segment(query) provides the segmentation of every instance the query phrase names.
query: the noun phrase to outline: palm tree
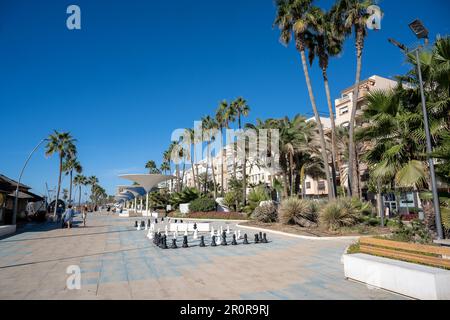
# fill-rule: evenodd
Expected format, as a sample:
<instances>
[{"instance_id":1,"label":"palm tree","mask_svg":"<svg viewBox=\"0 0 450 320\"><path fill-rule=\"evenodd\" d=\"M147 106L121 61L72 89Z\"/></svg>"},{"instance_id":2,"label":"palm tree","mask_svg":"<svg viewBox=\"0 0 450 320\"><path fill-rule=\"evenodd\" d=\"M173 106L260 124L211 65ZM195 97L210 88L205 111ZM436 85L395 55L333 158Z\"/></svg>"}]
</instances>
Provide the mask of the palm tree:
<instances>
[{"instance_id":1,"label":"palm tree","mask_svg":"<svg viewBox=\"0 0 450 320\"><path fill-rule=\"evenodd\" d=\"M217 198L217 183L215 174L214 159L211 155L211 143L215 138L214 131L218 129L217 121L208 115L202 118L202 134L203 138L206 142L207 150L207 157L206 176L208 173L208 166L211 165L212 175L214 190L214 198ZM206 181L208 180L206 177Z\"/></svg>"},{"instance_id":2,"label":"palm tree","mask_svg":"<svg viewBox=\"0 0 450 320\"><path fill-rule=\"evenodd\" d=\"M220 157L221 171L221 195L223 198L224 194L224 156L223 129L227 127L228 125L231 114L229 106L227 101L223 100L219 105L216 111L215 121L216 121L220 134L220 139L221 139L220 143L221 149L219 153Z\"/></svg>"},{"instance_id":3,"label":"palm tree","mask_svg":"<svg viewBox=\"0 0 450 320\"><path fill-rule=\"evenodd\" d=\"M185 135L190 138L189 139L190 141L189 152L187 155L190 161L191 165L192 176L194 185L195 186L200 190L200 185L196 183L198 182L198 181L196 176L194 162L195 164L195 147L197 140L195 129L187 128L185 130Z\"/></svg>"},{"instance_id":4,"label":"palm tree","mask_svg":"<svg viewBox=\"0 0 450 320\"><path fill-rule=\"evenodd\" d=\"M67 174L65 175L70 175L69 199L69 201L70 205L72 202L72 193L73 177L73 173L74 171L80 175L83 169L79 161L75 158L68 158L63 164L63 171Z\"/></svg>"},{"instance_id":5,"label":"palm tree","mask_svg":"<svg viewBox=\"0 0 450 320\"><path fill-rule=\"evenodd\" d=\"M336 182L336 165L340 168L339 160L337 153L336 130L335 119L331 97L327 72L329 64L329 58L337 56L342 52L343 46L343 36L331 21L332 19L332 14L328 12L324 13L320 8L313 8L314 14L317 18L313 27L316 33L312 34L309 34L306 41L308 48L310 64L311 66L316 55L318 58L318 63L322 73L329 112L331 125L331 147L332 163L331 167L333 176L333 181L335 192L337 191Z\"/></svg>"},{"instance_id":6,"label":"palm tree","mask_svg":"<svg viewBox=\"0 0 450 320\"><path fill-rule=\"evenodd\" d=\"M366 23L369 16L367 12L368 6L372 4L372 1L366 0L339 0L335 6L331 9L333 24L339 28L344 34L349 35L353 32L355 37L356 57L356 74L352 100L352 109L349 128L349 180L351 195L355 196L359 194L359 173L357 169L355 139L354 141L355 122L359 92L359 88L362 64L362 59L365 37L367 36Z\"/></svg>"},{"instance_id":7,"label":"palm tree","mask_svg":"<svg viewBox=\"0 0 450 320\"><path fill-rule=\"evenodd\" d=\"M242 127L241 124L241 120L242 116L248 116L249 112L250 112L250 108L248 105L246 100L241 97L239 97L230 104L230 109L234 110L232 113L233 117L229 118L231 120L236 117L237 117L238 123L238 128L240 131ZM233 154L233 163L234 177L236 177L236 168L237 164L236 155L236 147L234 143Z\"/></svg>"},{"instance_id":8,"label":"palm tree","mask_svg":"<svg viewBox=\"0 0 450 320\"><path fill-rule=\"evenodd\" d=\"M57 207L60 192L61 188L61 180L63 169L63 161L68 157L74 157L76 153L76 148L75 144L76 140L73 138L69 132L59 132L55 130L53 134L49 135L45 153L46 156L50 156L57 152L59 159L59 170L57 190L55 203L54 210L54 218L56 218Z\"/></svg>"},{"instance_id":9,"label":"palm tree","mask_svg":"<svg viewBox=\"0 0 450 320\"><path fill-rule=\"evenodd\" d=\"M324 163L328 189L328 195L329 199L333 199L335 194L331 180L328 157L326 149L326 143L322 125L317 108L309 74L305 52L307 35L311 27L317 19L316 10L312 10L312 0L276 0L277 10L277 15L274 24L278 26L281 32L280 41L286 45L291 41L292 35L294 35L296 47L301 56L302 64L311 103L320 136L321 153L322 159Z\"/></svg>"},{"instance_id":10,"label":"palm tree","mask_svg":"<svg viewBox=\"0 0 450 320\"><path fill-rule=\"evenodd\" d=\"M87 184L90 185L91 185L91 196L94 192L96 187L99 182L98 178L95 176L91 176L87 178ZM96 206L96 204L94 201L94 206Z\"/></svg>"},{"instance_id":11,"label":"palm tree","mask_svg":"<svg viewBox=\"0 0 450 320\"><path fill-rule=\"evenodd\" d=\"M159 168L158 170L156 163L154 162L156 161L150 160L146 162L145 168L148 169L150 174L159 174L160 172Z\"/></svg>"},{"instance_id":12,"label":"palm tree","mask_svg":"<svg viewBox=\"0 0 450 320\"><path fill-rule=\"evenodd\" d=\"M87 182L87 178L83 175L79 174L75 176L73 180L74 185L79 187L79 198L78 205L81 206L81 201L82 189L81 191L82 186L85 186Z\"/></svg>"}]
</instances>

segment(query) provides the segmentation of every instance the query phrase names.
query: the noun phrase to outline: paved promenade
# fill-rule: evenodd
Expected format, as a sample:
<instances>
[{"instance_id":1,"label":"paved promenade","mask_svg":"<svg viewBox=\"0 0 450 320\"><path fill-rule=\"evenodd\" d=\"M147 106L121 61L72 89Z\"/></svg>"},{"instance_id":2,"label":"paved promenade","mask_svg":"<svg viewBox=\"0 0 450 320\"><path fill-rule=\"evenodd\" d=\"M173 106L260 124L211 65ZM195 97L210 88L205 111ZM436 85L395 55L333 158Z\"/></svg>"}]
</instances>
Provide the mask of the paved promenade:
<instances>
[{"instance_id":1,"label":"paved promenade","mask_svg":"<svg viewBox=\"0 0 450 320\"><path fill-rule=\"evenodd\" d=\"M269 244L258 244L242 245L240 240L239 246L199 247L198 242L190 241L191 247L165 250L157 248L146 237L146 231L136 231L133 227L135 218L120 218L116 216L96 213L88 216L88 227L79 226L79 216L73 229L60 229L51 224L29 225L19 234L0 240L0 299L352 299L401 299L402 297L377 289L371 289L362 284L345 280L340 258L349 241L313 241L268 234ZM69 276L66 272L69 265L78 265L81 270L81 290L67 290L66 281ZM247 232L252 243L254 231L242 229L242 234ZM210 243L210 236L206 235L206 245ZM235 223L230 223L231 230L235 230ZM159 227L164 230L163 224L159 223ZM181 238L177 243L181 247ZM222 226L226 228L225 221Z\"/></svg>"}]
</instances>

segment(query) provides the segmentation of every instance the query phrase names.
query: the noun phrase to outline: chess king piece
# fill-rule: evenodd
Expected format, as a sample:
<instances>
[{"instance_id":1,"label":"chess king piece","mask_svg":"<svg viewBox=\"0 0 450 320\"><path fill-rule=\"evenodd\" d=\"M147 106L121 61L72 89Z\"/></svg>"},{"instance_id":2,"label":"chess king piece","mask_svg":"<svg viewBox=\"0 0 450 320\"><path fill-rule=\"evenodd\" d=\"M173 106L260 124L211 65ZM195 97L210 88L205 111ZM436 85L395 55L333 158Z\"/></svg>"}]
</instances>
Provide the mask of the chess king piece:
<instances>
[{"instance_id":1,"label":"chess king piece","mask_svg":"<svg viewBox=\"0 0 450 320\"><path fill-rule=\"evenodd\" d=\"M224 231L223 230L222 237L221 245L226 246L227 244L226 236L226 232Z\"/></svg>"},{"instance_id":2,"label":"chess king piece","mask_svg":"<svg viewBox=\"0 0 450 320\"><path fill-rule=\"evenodd\" d=\"M138 226L138 222L136 220L135 223L134 227L137 228Z\"/></svg>"},{"instance_id":3,"label":"chess king piece","mask_svg":"<svg viewBox=\"0 0 450 320\"><path fill-rule=\"evenodd\" d=\"M204 236L201 236L200 241L200 245L198 246L202 247L205 247L204 238Z\"/></svg>"},{"instance_id":4,"label":"chess king piece","mask_svg":"<svg viewBox=\"0 0 450 320\"><path fill-rule=\"evenodd\" d=\"M268 243L267 236L266 238L266 233L264 233L263 236L262 243Z\"/></svg>"},{"instance_id":5,"label":"chess king piece","mask_svg":"<svg viewBox=\"0 0 450 320\"><path fill-rule=\"evenodd\" d=\"M247 236L247 234L244 234L244 237L243 244L249 244Z\"/></svg>"},{"instance_id":6,"label":"chess king piece","mask_svg":"<svg viewBox=\"0 0 450 320\"><path fill-rule=\"evenodd\" d=\"M227 227L226 234L229 235L230 233L230 228L228 224Z\"/></svg>"},{"instance_id":7,"label":"chess king piece","mask_svg":"<svg viewBox=\"0 0 450 320\"><path fill-rule=\"evenodd\" d=\"M183 242L182 247L184 248L188 248L188 239L186 235L184 236L183 237Z\"/></svg>"},{"instance_id":8,"label":"chess king piece","mask_svg":"<svg viewBox=\"0 0 450 320\"><path fill-rule=\"evenodd\" d=\"M254 241L255 243L259 243L259 238L258 234L255 234Z\"/></svg>"},{"instance_id":9,"label":"chess king piece","mask_svg":"<svg viewBox=\"0 0 450 320\"><path fill-rule=\"evenodd\" d=\"M173 240L172 238L172 243L171 248L174 249L178 248L176 242L177 241L175 237Z\"/></svg>"},{"instance_id":10,"label":"chess king piece","mask_svg":"<svg viewBox=\"0 0 450 320\"><path fill-rule=\"evenodd\" d=\"M168 249L167 242L167 238L165 234L163 237L163 240L162 249Z\"/></svg>"},{"instance_id":11,"label":"chess king piece","mask_svg":"<svg viewBox=\"0 0 450 320\"><path fill-rule=\"evenodd\" d=\"M212 239L211 246L217 246L216 241L216 236L214 235L213 234Z\"/></svg>"},{"instance_id":12,"label":"chess king piece","mask_svg":"<svg viewBox=\"0 0 450 320\"><path fill-rule=\"evenodd\" d=\"M236 240L236 236L237 235L233 234L232 239L232 243L230 244L235 245L237 245L238 244Z\"/></svg>"},{"instance_id":13,"label":"chess king piece","mask_svg":"<svg viewBox=\"0 0 450 320\"><path fill-rule=\"evenodd\" d=\"M195 229L193 235L193 239L196 240L198 239L198 231L199 230Z\"/></svg>"}]
</instances>

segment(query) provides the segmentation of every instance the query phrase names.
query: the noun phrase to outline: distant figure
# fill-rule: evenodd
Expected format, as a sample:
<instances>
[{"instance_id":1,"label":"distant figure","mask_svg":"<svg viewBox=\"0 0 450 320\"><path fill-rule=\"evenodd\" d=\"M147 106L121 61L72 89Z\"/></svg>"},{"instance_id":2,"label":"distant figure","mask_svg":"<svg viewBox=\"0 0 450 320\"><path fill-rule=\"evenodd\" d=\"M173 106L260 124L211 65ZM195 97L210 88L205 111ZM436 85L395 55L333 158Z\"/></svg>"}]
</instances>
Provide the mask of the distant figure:
<instances>
[{"instance_id":1,"label":"distant figure","mask_svg":"<svg viewBox=\"0 0 450 320\"><path fill-rule=\"evenodd\" d=\"M88 209L89 208L85 205L83 208L82 213L83 225L85 228L86 224L86 221Z\"/></svg>"},{"instance_id":2,"label":"distant figure","mask_svg":"<svg viewBox=\"0 0 450 320\"><path fill-rule=\"evenodd\" d=\"M63 213L63 209L61 204L59 204L56 210L57 218L57 223L61 222L61 217Z\"/></svg>"},{"instance_id":3,"label":"distant figure","mask_svg":"<svg viewBox=\"0 0 450 320\"><path fill-rule=\"evenodd\" d=\"M74 210L72 209L72 205L69 205L67 209L64 213L62 217L63 221L62 224L62 228L64 228L67 224L67 226L70 230L71 227L74 214Z\"/></svg>"}]
</instances>

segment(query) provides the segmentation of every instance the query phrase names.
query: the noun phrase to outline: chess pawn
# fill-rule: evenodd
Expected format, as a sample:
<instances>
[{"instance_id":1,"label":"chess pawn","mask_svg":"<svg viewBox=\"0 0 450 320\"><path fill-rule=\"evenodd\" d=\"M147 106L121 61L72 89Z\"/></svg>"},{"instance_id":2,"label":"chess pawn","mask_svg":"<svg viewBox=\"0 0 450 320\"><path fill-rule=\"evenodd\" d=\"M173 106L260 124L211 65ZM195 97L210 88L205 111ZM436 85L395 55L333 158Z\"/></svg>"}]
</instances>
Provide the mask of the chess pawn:
<instances>
[{"instance_id":1,"label":"chess pawn","mask_svg":"<svg viewBox=\"0 0 450 320\"><path fill-rule=\"evenodd\" d=\"M238 244L236 240L236 236L237 235L233 234L232 244L231 242L232 245L237 245Z\"/></svg>"},{"instance_id":2,"label":"chess pawn","mask_svg":"<svg viewBox=\"0 0 450 320\"><path fill-rule=\"evenodd\" d=\"M259 238L258 234L255 234L254 241L255 243L259 243Z\"/></svg>"},{"instance_id":3,"label":"chess pawn","mask_svg":"<svg viewBox=\"0 0 450 320\"><path fill-rule=\"evenodd\" d=\"M228 224L227 227L226 234L229 235L230 233L230 229Z\"/></svg>"},{"instance_id":4,"label":"chess pawn","mask_svg":"<svg viewBox=\"0 0 450 320\"><path fill-rule=\"evenodd\" d=\"M243 244L249 244L247 236L247 234L244 234L244 237Z\"/></svg>"},{"instance_id":5,"label":"chess pawn","mask_svg":"<svg viewBox=\"0 0 450 320\"><path fill-rule=\"evenodd\" d=\"M211 246L217 246L216 241L216 236L214 235L213 234L212 239Z\"/></svg>"},{"instance_id":6,"label":"chess pawn","mask_svg":"<svg viewBox=\"0 0 450 320\"><path fill-rule=\"evenodd\" d=\"M136 220L135 223L134 227L137 228L138 226L138 222Z\"/></svg>"},{"instance_id":7,"label":"chess pawn","mask_svg":"<svg viewBox=\"0 0 450 320\"><path fill-rule=\"evenodd\" d=\"M184 248L188 248L188 239L186 235L184 236L183 237L183 242L182 247Z\"/></svg>"},{"instance_id":8,"label":"chess pawn","mask_svg":"<svg viewBox=\"0 0 450 320\"><path fill-rule=\"evenodd\" d=\"M183 223L183 221L184 220L180 219L180 223Z\"/></svg>"},{"instance_id":9,"label":"chess pawn","mask_svg":"<svg viewBox=\"0 0 450 320\"><path fill-rule=\"evenodd\" d=\"M221 245L226 246L227 244L226 236L226 232L224 231L223 230L222 237Z\"/></svg>"},{"instance_id":10,"label":"chess pawn","mask_svg":"<svg viewBox=\"0 0 450 320\"><path fill-rule=\"evenodd\" d=\"M196 240L198 239L198 230L196 229L194 230L193 239Z\"/></svg>"},{"instance_id":11,"label":"chess pawn","mask_svg":"<svg viewBox=\"0 0 450 320\"><path fill-rule=\"evenodd\" d=\"M263 236L262 242L264 243L268 243L267 236L266 238L266 233L264 233Z\"/></svg>"},{"instance_id":12,"label":"chess pawn","mask_svg":"<svg viewBox=\"0 0 450 320\"><path fill-rule=\"evenodd\" d=\"M202 247L205 247L204 238L204 236L201 236L200 241L200 245L198 246Z\"/></svg>"},{"instance_id":13,"label":"chess pawn","mask_svg":"<svg viewBox=\"0 0 450 320\"><path fill-rule=\"evenodd\" d=\"M171 248L174 249L178 248L176 242L176 238L174 238L173 240L172 238L172 243Z\"/></svg>"},{"instance_id":14,"label":"chess pawn","mask_svg":"<svg viewBox=\"0 0 450 320\"><path fill-rule=\"evenodd\" d=\"M237 237L237 239L241 239L242 238L241 235L241 230L238 230Z\"/></svg>"}]
</instances>

